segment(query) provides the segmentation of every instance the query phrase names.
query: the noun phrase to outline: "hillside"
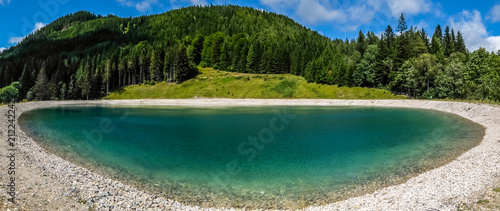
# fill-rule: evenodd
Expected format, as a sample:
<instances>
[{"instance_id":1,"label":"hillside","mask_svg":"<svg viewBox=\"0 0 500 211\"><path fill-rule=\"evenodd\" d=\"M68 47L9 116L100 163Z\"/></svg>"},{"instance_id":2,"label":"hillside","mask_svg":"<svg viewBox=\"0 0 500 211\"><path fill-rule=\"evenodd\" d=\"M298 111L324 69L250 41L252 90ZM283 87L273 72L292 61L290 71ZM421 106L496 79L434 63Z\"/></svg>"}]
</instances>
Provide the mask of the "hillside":
<instances>
[{"instance_id":1,"label":"hillside","mask_svg":"<svg viewBox=\"0 0 500 211\"><path fill-rule=\"evenodd\" d=\"M405 99L405 96L396 96L385 90L366 88L356 88L340 87L333 85L325 85L313 83L308 83L304 78L288 74L258 74L238 73L215 70L211 68L200 68L200 74L195 78L180 84L162 82L157 84L149 85L133 85L112 93L103 99L168 99L191 98L237 98L272 99L276 98L305 99Z\"/></svg>"},{"instance_id":2,"label":"hillside","mask_svg":"<svg viewBox=\"0 0 500 211\"><path fill-rule=\"evenodd\" d=\"M193 6L148 16L123 18L112 15L102 16L84 11L65 15L25 38L22 42L0 54L0 93L0 101L23 100L99 99L111 92L132 85L155 83L181 83L195 77L198 73L197 65L232 72L259 74L289 74L303 77L307 82L342 87L360 87L384 89L400 95L406 95L412 98L483 100L500 101L500 56L482 49L472 52L468 51L461 33L446 26L444 32L439 24L430 38L425 30L407 25L402 13L395 32L390 25L380 36L370 32L359 32L358 38L353 40L329 39L285 16L253 8L234 6Z\"/></svg>"},{"instance_id":3,"label":"hillside","mask_svg":"<svg viewBox=\"0 0 500 211\"><path fill-rule=\"evenodd\" d=\"M83 11L61 17L25 39L19 44L0 54L0 87L5 87L16 81L22 84L17 98L30 100L102 98L109 91L130 85L139 84L149 81L181 82L197 75L195 65L211 66L234 71L247 72L247 55L252 51L256 58L249 67L264 73L288 73L293 69L298 72L311 60L318 56L332 41L284 16L239 6L218 6L204 7L194 6L166 12L162 14L129 18L122 18L111 15L104 17Z\"/></svg>"}]
</instances>

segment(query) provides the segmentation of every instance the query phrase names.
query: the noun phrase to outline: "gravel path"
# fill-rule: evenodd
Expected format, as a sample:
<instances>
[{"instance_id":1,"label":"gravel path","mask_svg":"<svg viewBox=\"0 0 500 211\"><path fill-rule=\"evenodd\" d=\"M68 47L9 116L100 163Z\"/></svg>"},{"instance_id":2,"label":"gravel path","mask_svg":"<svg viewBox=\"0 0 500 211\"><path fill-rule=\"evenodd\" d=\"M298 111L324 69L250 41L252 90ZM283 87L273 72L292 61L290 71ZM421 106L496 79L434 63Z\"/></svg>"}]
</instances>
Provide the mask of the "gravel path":
<instances>
[{"instance_id":1,"label":"gravel path","mask_svg":"<svg viewBox=\"0 0 500 211\"><path fill-rule=\"evenodd\" d=\"M338 105L396 107L431 109L453 113L469 119L486 127L486 133L482 142L477 146L446 165L419 175L402 184L380 189L374 193L318 207L309 207L304 210L456 210L461 204L476 201L486 190L490 190L500 179L500 108L483 104L435 101L401 100L278 100L224 99L191 99L187 100L141 100L30 102L15 105L17 118L24 111L37 108L71 104L82 104L149 105L219 106L274 105L320 105L329 106ZM17 124L16 179L16 205L7 201L8 195L9 176L7 170L9 164L7 138L7 106L0 106L0 139L0 210L151 210L217 210L189 206L152 194L146 193L124 184L88 171L44 150L22 132Z\"/></svg>"}]
</instances>

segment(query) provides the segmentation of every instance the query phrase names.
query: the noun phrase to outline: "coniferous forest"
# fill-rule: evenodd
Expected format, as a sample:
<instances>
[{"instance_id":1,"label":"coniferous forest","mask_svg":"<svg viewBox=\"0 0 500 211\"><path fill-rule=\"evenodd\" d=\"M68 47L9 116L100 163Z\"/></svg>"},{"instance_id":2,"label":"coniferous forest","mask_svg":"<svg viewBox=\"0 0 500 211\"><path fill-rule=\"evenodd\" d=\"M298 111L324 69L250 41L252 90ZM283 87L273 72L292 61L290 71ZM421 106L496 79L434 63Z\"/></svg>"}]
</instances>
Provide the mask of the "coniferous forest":
<instances>
[{"instance_id":1,"label":"coniferous forest","mask_svg":"<svg viewBox=\"0 0 500 211\"><path fill-rule=\"evenodd\" d=\"M303 77L309 82L350 87L370 87L384 89L413 98L432 98L500 101L500 52L488 52L483 48L471 52L467 50L462 33L446 26L437 26L431 38L426 30L407 25L403 13L398 22L388 26L381 35L360 31L357 39L330 39L295 22L286 16L245 7L233 6L193 6L155 15L123 18L112 15L102 16L83 11L65 15L25 38L22 42L0 54L0 101L5 102L12 100L43 100L98 99L125 86L137 84L152 84L162 81L180 83L198 75L197 65L228 71L265 74L282 74L289 73Z\"/></svg>"}]
</instances>

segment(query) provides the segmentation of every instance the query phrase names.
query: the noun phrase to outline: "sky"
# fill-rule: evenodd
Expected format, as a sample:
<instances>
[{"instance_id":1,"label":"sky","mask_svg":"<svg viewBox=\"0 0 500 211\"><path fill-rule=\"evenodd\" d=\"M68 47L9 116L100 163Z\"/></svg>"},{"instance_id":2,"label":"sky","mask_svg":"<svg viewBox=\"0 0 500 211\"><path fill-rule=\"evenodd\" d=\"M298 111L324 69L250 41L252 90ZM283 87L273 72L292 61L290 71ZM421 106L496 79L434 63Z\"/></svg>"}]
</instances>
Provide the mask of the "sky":
<instances>
[{"instance_id":1,"label":"sky","mask_svg":"<svg viewBox=\"0 0 500 211\"><path fill-rule=\"evenodd\" d=\"M468 49L472 51L482 47L490 51L497 52L500 48L500 0L475 1L465 0L442 1L430 0L260 0L250 1L238 0L234 1L220 0L79 0L0 0L0 52L22 41L24 37L56 19L66 14L84 10L103 15L112 14L122 17L132 17L151 14L163 13L170 10L193 5L224 5L228 4L253 7L288 16L301 24L330 38L351 39L356 39L360 30L364 32L371 31L378 35L389 25L396 29L398 19L401 13L405 15L408 25L424 28L430 37L439 23L443 28L447 25L463 34Z\"/></svg>"}]
</instances>

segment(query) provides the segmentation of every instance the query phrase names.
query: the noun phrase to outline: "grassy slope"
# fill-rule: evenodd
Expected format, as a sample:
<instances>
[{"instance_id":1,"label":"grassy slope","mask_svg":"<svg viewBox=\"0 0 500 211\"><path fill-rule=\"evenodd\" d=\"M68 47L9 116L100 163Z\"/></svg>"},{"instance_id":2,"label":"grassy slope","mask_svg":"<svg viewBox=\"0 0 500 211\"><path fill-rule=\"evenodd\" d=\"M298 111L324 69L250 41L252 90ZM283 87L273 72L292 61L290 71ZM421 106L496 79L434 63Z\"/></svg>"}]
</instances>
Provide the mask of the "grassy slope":
<instances>
[{"instance_id":1,"label":"grassy slope","mask_svg":"<svg viewBox=\"0 0 500 211\"><path fill-rule=\"evenodd\" d=\"M209 68L199 68L200 74L194 79L185 82L181 84L170 84L163 82L153 85L135 85L129 86L122 90L110 94L103 99L176 99L200 97L203 98L243 98L266 99L282 98L329 99L403 99L407 97L403 96L396 96L388 91L384 90L368 88L355 88L341 87L311 83L307 83L305 79L301 77L288 74L284 75L266 74L251 74L228 72L216 70Z\"/></svg>"}]
</instances>

